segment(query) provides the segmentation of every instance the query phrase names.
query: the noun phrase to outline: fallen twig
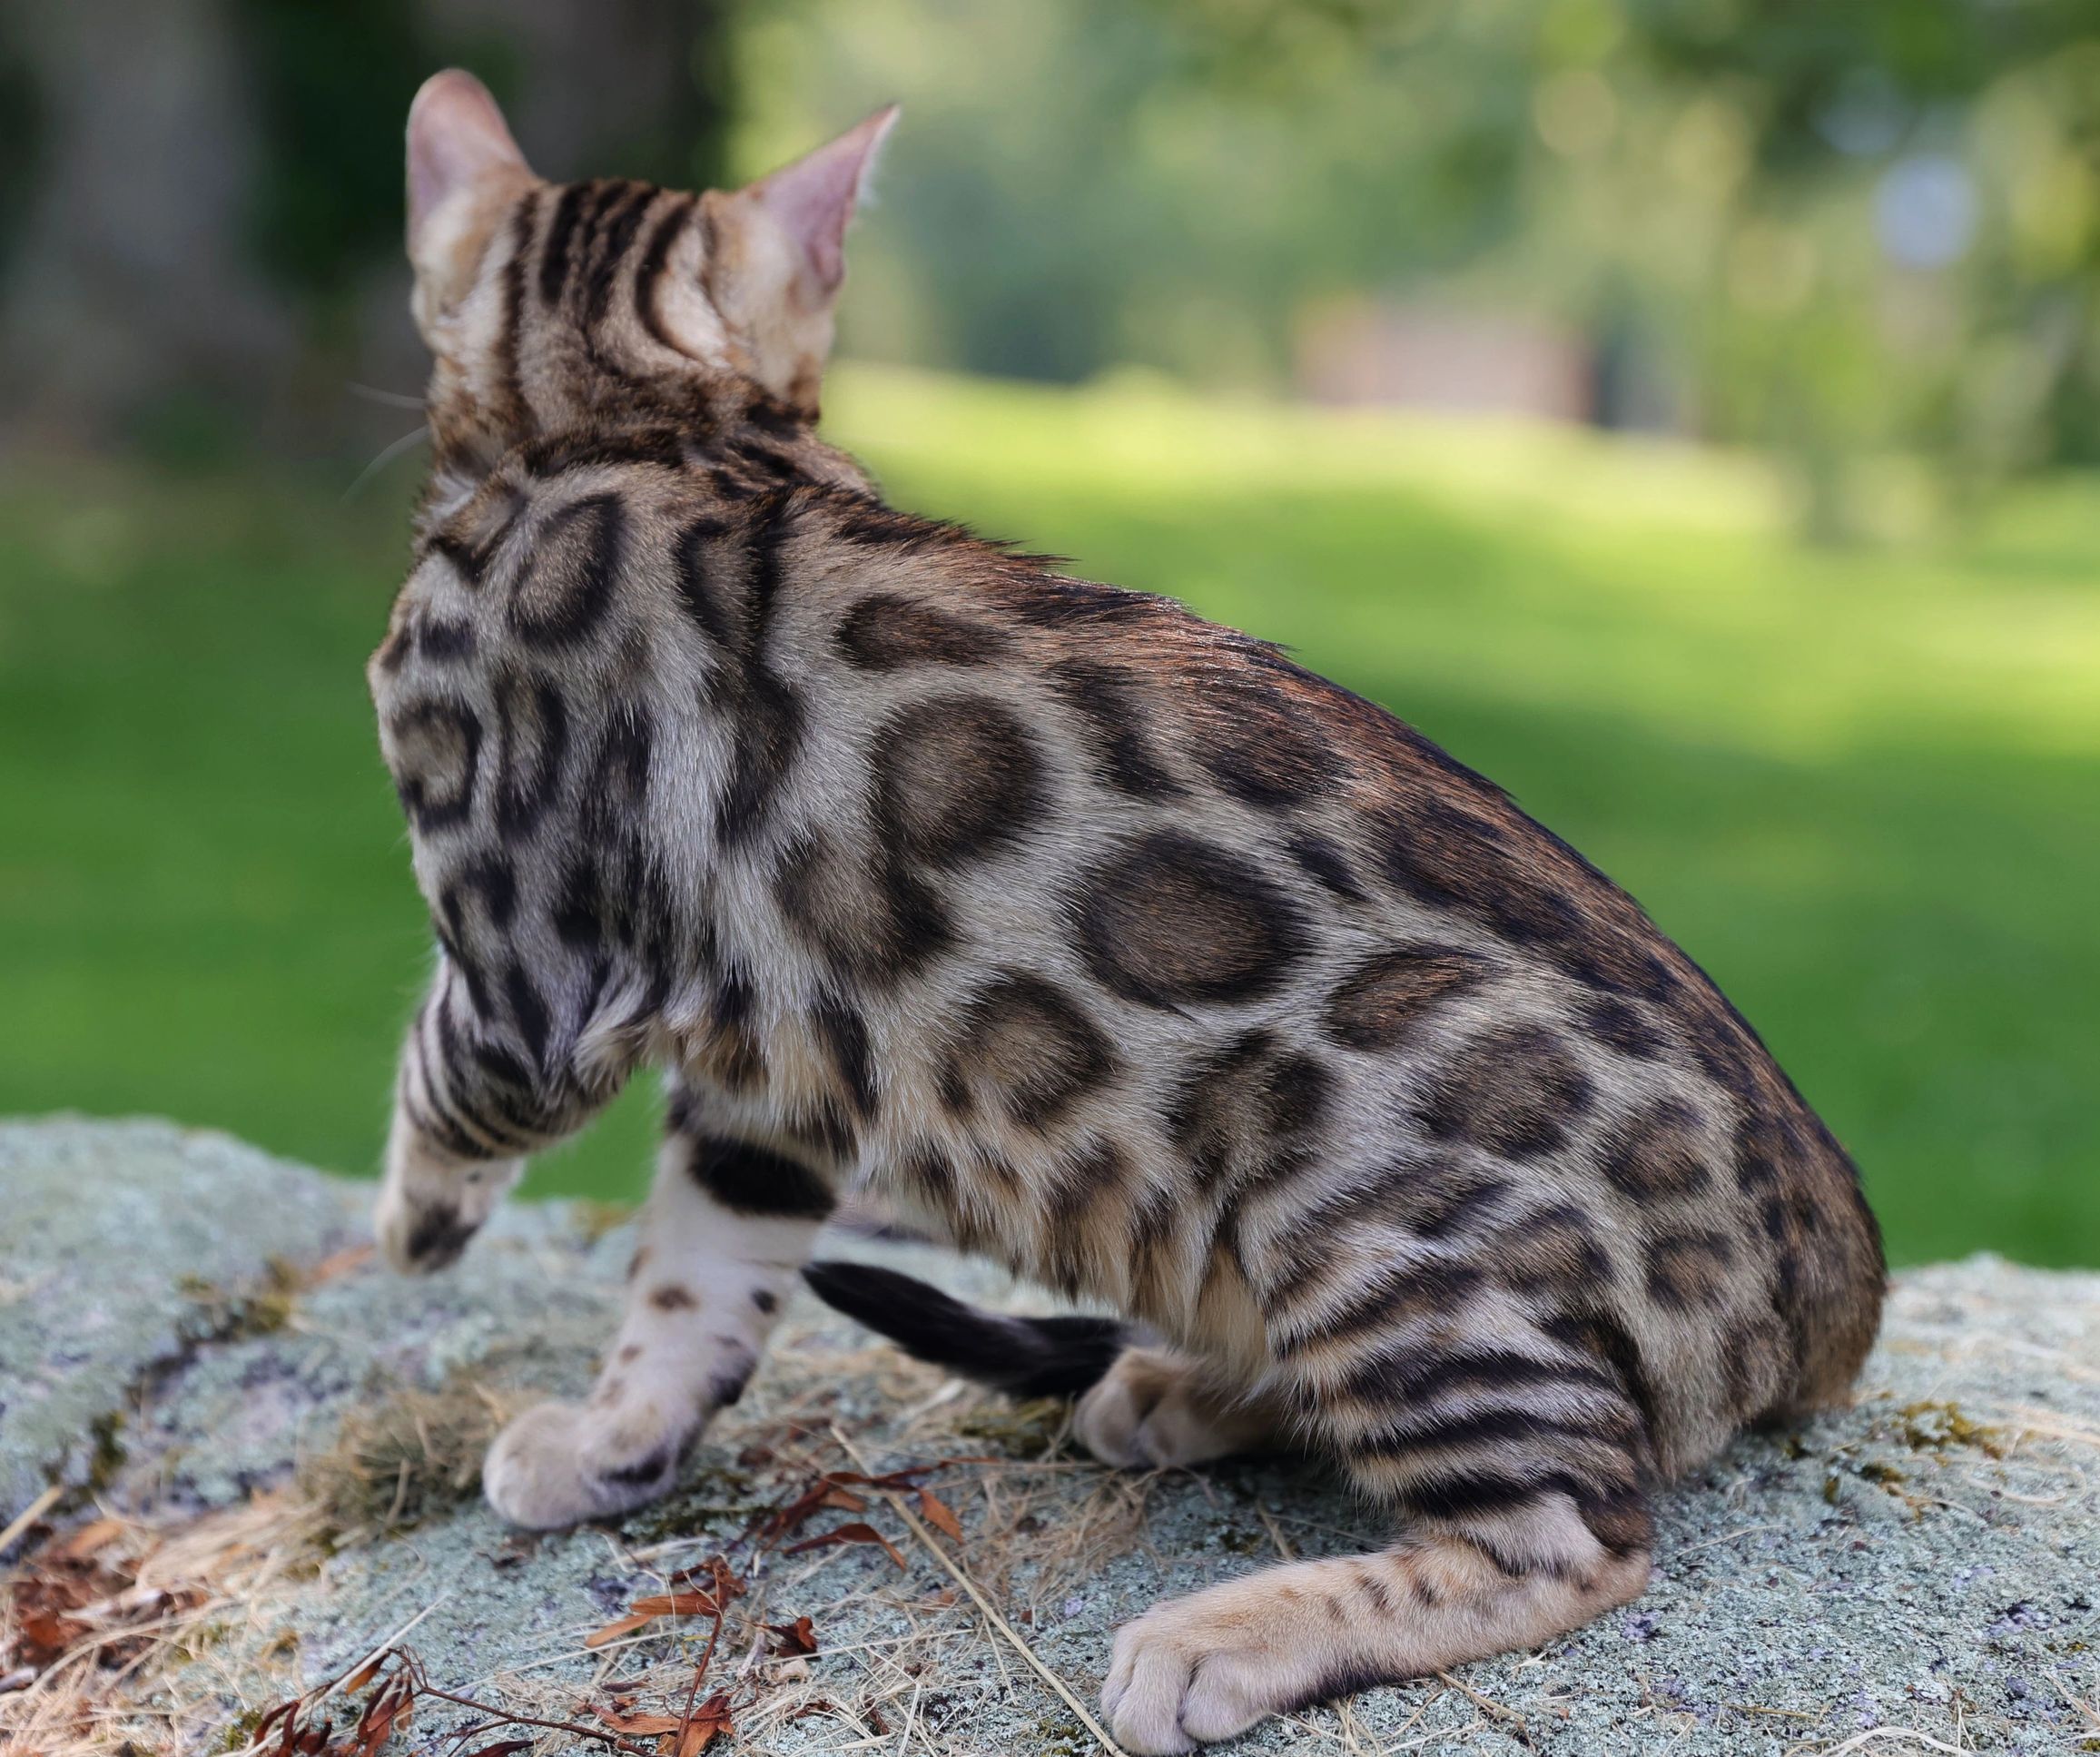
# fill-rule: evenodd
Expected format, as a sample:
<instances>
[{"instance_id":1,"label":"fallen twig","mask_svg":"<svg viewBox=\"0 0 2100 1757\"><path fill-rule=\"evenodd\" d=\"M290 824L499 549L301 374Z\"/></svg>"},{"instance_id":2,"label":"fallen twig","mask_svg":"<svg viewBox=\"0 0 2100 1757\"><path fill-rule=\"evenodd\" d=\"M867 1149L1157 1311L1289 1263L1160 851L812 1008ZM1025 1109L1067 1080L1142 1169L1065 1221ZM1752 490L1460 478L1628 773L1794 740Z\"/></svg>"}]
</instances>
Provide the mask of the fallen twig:
<instances>
[{"instance_id":1,"label":"fallen twig","mask_svg":"<svg viewBox=\"0 0 2100 1757\"><path fill-rule=\"evenodd\" d=\"M1042 1678L1076 1714L1110 1757L1128 1757L1058 1675L1036 1655L982 1593L969 1574L935 1542L924 1525L906 1507L901 1497L884 1487L875 1491L898 1515L917 1540L969 1595L993 1627L1007 1639L1026 1663ZM865 1474L871 1467L844 1433L833 1424L830 1431L838 1445Z\"/></svg>"}]
</instances>

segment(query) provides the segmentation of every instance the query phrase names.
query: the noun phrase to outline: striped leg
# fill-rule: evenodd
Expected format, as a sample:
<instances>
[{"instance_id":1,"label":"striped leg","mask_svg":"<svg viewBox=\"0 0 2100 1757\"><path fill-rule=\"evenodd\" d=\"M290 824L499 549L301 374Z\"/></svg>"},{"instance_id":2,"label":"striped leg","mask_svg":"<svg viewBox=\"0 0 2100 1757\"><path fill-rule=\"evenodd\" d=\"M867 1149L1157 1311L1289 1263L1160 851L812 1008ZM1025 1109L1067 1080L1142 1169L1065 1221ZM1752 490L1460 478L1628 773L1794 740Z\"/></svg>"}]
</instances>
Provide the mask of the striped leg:
<instances>
[{"instance_id":1,"label":"striped leg","mask_svg":"<svg viewBox=\"0 0 2100 1757\"><path fill-rule=\"evenodd\" d=\"M514 1024L479 1016L472 987L445 958L404 1044L374 1229L391 1266L405 1272L431 1272L451 1265L522 1173L525 1155L573 1133L617 1091L626 1074L626 1059L590 1069L536 1066L506 1041L519 1035Z\"/></svg>"},{"instance_id":2,"label":"striped leg","mask_svg":"<svg viewBox=\"0 0 2100 1757\"><path fill-rule=\"evenodd\" d=\"M490 1503L507 1520L532 1528L550 1528L616 1514L657 1497L673 1485L682 1456L716 1409L738 1399L833 1198L826 1182L805 1166L766 1150L685 1128L688 1107L675 1103L632 1269L621 1328L587 1404L545 1403L517 1418L496 1441L484 1466L484 1486Z\"/></svg>"},{"instance_id":3,"label":"striped leg","mask_svg":"<svg viewBox=\"0 0 2100 1757\"><path fill-rule=\"evenodd\" d=\"M1133 1753L1182 1752L1237 1734L1267 1716L1345 1695L1375 1683L1420 1676L1497 1653L1535 1646L1639 1595L1648 1582L1646 1551L1613 1555L1588 1534L1570 1505L1539 1508L1504 1530L1546 1552L1513 1573L1465 1536L1427 1534L1384 1554L1287 1564L1162 1604L1118 1631L1101 1703L1117 1741Z\"/></svg>"},{"instance_id":4,"label":"striped leg","mask_svg":"<svg viewBox=\"0 0 2100 1757\"><path fill-rule=\"evenodd\" d=\"M1135 1753L1177 1752L1235 1734L1269 1713L1543 1642L1640 1594L1648 1581L1653 1529L1643 1489L1651 1464L1646 1425L1619 1373L1579 1326L1533 1327L1474 1277L1421 1265L1396 1267L1389 1279L1278 1326L1296 1413L1365 1495L1402 1519L1404 1540L1382 1554L1292 1564L1157 1606L1119 1633L1102 1700L1118 1740Z\"/></svg>"}]
</instances>

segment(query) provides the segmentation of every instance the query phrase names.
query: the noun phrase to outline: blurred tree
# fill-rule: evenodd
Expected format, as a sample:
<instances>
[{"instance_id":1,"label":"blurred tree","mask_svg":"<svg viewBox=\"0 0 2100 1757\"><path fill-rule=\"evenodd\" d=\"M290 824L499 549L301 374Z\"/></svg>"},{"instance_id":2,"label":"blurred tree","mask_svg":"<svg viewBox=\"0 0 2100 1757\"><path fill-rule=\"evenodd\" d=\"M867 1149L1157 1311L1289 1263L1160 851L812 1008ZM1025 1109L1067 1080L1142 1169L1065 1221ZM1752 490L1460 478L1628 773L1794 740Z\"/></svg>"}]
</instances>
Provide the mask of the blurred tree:
<instances>
[{"instance_id":1,"label":"blurred tree","mask_svg":"<svg viewBox=\"0 0 2100 1757\"><path fill-rule=\"evenodd\" d=\"M408 327L399 251L402 120L418 83L448 61L475 66L506 101L526 152L552 176L623 173L687 183L717 176L732 114L733 0L27 0L6 11L14 53L0 49L0 142L37 164L23 219L11 234L0 372L13 416L97 437L175 423L185 446L196 443L200 404L271 420L323 449L339 438L346 375L413 382L422 356ZM0 173L0 227L22 177Z\"/></svg>"},{"instance_id":2,"label":"blurred tree","mask_svg":"<svg viewBox=\"0 0 2100 1757\"><path fill-rule=\"evenodd\" d=\"M242 74L231 17L222 0L27 0L10 8L7 21L38 118L36 182L10 257L0 355L6 406L16 417L104 438L123 413L156 400L195 395L202 385L226 401L262 401L292 331L244 249L243 208L261 148Z\"/></svg>"},{"instance_id":3,"label":"blurred tree","mask_svg":"<svg viewBox=\"0 0 2100 1757\"><path fill-rule=\"evenodd\" d=\"M882 178L888 211L860 243L848 340L869 351L1039 376L1076 377L1129 360L1218 382L1277 382L1287 374L1296 321L1326 301L1368 296L1573 322L1590 336L1602 419L1674 419L1720 439L1780 445L1803 465L1812 519L1839 523L1847 459L1889 447L1937 455L1958 479L2094 457L2100 414L2100 13L2082 0L784 0L746 28L750 164L874 101L902 95L908 113Z\"/></svg>"}]
</instances>

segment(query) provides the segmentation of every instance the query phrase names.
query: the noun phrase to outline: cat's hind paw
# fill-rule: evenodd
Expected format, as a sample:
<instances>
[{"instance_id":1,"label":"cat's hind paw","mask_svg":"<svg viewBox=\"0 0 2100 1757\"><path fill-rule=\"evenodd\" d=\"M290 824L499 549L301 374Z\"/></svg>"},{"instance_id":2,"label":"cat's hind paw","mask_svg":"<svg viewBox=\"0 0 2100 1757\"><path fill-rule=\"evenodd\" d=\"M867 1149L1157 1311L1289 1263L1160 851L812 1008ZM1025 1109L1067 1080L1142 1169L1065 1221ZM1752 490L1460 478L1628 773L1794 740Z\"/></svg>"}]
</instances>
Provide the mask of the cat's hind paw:
<instances>
[{"instance_id":1,"label":"cat's hind paw","mask_svg":"<svg viewBox=\"0 0 2100 1757\"><path fill-rule=\"evenodd\" d=\"M1274 1445L1277 1437L1275 1422L1258 1407L1230 1403L1208 1392L1194 1363L1166 1349L1126 1348L1101 1380L1082 1397L1075 1413L1075 1433L1089 1451L1103 1463L1140 1468L1186 1466Z\"/></svg>"}]
</instances>

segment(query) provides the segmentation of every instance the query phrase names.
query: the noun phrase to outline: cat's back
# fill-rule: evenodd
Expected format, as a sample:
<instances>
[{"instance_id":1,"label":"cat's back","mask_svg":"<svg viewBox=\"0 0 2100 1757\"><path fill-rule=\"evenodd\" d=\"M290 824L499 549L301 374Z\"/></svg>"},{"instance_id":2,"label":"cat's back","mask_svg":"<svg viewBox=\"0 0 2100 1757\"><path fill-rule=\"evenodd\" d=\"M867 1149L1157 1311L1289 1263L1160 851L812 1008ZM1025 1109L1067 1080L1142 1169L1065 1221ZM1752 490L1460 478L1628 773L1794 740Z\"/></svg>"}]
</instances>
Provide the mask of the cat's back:
<instances>
[{"instance_id":1,"label":"cat's back","mask_svg":"<svg viewBox=\"0 0 2100 1757\"><path fill-rule=\"evenodd\" d=\"M955 944L996 946L1013 963L1018 923L1042 923L1022 960L1056 999L1003 979L1020 1051L1008 1047L980 983L952 989L978 1042L950 1086L1058 1088L1060 1041L1127 1106L1133 1092L1216 1208L1210 1224L1263 1284L1307 1254L1366 1271L1399 1249L1476 1259L1509 1289L1622 1357L1642 1381L1668 1465L1702 1454L1741 1420L1842 1397L1877 1328L1882 1274L1878 1236L1849 1160L1732 1006L1630 897L1487 783L1404 724L1246 636L1203 622L1169 600L1091 584L864 499L820 497L804 513L800 637L785 645L813 690L853 699L856 776L878 857L856 863L821 831L783 893L862 977L899 978L929 969Z\"/></svg>"}]
</instances>

